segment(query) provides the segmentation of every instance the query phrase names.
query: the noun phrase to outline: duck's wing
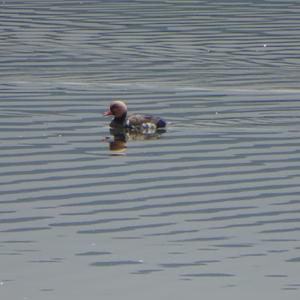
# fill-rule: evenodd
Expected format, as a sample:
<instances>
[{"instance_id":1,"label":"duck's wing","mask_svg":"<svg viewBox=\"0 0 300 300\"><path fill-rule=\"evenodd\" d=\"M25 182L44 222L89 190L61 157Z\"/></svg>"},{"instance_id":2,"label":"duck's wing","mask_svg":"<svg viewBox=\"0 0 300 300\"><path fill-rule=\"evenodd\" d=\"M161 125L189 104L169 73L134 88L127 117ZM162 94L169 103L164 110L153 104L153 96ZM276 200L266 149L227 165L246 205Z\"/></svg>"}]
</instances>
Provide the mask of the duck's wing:
<instances>
[{"instance_id":1,"label":"duck's wing","mask_svg":"<svg viewBox=\"0 0 300 300\"><path fill-rule=\"evenodd\" d=\"M145 123L150 122L150 118L149 120L148 116L143 115L139 114L133 114L128 116L128 119L130 126L137 127L141 126Z\"/></svg>"}]
</instances>

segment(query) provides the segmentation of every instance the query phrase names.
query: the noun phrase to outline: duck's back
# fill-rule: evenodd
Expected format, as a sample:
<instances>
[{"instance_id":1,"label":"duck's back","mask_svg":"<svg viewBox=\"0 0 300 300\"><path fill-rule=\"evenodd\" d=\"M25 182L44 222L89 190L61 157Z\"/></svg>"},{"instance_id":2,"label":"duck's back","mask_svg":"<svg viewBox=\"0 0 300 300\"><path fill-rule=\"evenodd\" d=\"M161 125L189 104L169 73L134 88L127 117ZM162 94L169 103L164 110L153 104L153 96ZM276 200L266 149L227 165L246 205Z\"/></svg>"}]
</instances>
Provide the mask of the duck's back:
<instances>
[{"instance_id":1,"label":"duck's back","mask_svg":"<svg viewBox=\"0 0 300 300\"><path fill-rule=\"evenodd\" d=\"M156 128L162 128L166 127L166 122L162 119L159 117L154 116L150 115L134 114L132 114L128 116L128 124L130 127L134 127L136 128L145 126L145 124L151 124L155 125Z\"/></svg>"}]
</instances>

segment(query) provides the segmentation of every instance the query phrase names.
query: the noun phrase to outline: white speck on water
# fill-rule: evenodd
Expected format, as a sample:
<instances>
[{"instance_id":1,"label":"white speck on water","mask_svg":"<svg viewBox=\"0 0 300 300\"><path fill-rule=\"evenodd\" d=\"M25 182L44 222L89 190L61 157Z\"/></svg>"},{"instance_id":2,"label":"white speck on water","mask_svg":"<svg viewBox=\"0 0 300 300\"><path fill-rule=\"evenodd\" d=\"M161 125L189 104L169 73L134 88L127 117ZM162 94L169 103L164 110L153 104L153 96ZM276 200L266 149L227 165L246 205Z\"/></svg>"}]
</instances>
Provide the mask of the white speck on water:
<instances>
[{"instance_id":1,"label":"white speck on water","mask_svg":"<svg viewBox=\"0 0 300 300\"><path fill-rule=\"evenodd\" d=\"M267 44L264 44L263 47L267 47Z\"/></svg>"},{"instance_id":2,"label":"white speck on water","mask_svg":"<svg viewBox=\"0 0 300 300\"><path fill-rule=\"evenodd\" d=\"M4 284L4 282L2 280L0 283L0 286L3 286Z\"/></svg>"},{"instance_id":3,"label":"white speck on water","mask_svg":"<svg viewBox=\"0 0 300 300\"><path fill-rule=\"evenodd\" d=\"M218 112L215 112L216 115L218 115Z\"/></svg>"},{"instance_id":4,"label":"white speck on water","mask_svg":"<svg viewBox=\"0 0 300 300\"><path fill-rule=\"evenodd\" d=\"M138 260L139 263L143 263L145 261L141 260Z\"/></svg>"}]
</instances>

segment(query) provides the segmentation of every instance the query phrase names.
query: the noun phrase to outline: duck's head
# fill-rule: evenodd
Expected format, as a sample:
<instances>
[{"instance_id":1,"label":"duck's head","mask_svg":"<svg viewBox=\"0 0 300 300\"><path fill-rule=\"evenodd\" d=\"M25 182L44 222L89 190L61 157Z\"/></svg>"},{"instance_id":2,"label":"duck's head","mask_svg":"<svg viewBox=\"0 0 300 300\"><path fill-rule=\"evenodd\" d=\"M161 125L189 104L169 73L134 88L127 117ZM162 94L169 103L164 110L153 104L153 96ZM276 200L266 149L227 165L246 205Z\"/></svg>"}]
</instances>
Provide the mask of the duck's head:
<instances>
[{"instance_id":1,"label":"duck's head","mask_svg":"<svg viewBox=\"0 0 300 300\"><path fill-rule=\"evenodd\" d=\"M127 114L127 108L126 104L122 101L113 101L110 106L108 111L104 112L105 117L106 116L110 116L112 115L116 117L117 118L121 118L126 112Z\"/></svg>"}]
</instances>

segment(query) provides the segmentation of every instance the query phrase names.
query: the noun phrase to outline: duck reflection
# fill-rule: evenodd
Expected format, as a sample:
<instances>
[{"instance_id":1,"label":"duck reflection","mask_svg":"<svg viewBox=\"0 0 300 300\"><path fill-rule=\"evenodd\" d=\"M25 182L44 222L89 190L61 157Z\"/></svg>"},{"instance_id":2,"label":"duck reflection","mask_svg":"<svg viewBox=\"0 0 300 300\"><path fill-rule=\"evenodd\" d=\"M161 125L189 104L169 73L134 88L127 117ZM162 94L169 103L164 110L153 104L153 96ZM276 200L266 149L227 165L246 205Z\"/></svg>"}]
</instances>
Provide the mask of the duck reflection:
<instances>
[{"instance_id":1,"label":"duck reflection","mask_svg":"<svg viewBox=\"0 0 300 300\"><path fill-rule=\"evenodd\" d=\"M161 136L166 130L162 129L150 128L144 128L141 130L137 130L120 127L118 128L110 128L110 132L111 136L106 139L109 145L109 150L115 155L120 155L125 154L125 152L127 148L127 141L131 141L154 140L159 139Z\"/></svg>"}]
</instances>

